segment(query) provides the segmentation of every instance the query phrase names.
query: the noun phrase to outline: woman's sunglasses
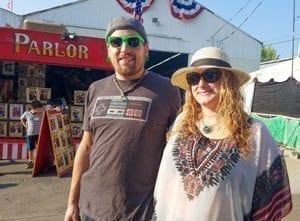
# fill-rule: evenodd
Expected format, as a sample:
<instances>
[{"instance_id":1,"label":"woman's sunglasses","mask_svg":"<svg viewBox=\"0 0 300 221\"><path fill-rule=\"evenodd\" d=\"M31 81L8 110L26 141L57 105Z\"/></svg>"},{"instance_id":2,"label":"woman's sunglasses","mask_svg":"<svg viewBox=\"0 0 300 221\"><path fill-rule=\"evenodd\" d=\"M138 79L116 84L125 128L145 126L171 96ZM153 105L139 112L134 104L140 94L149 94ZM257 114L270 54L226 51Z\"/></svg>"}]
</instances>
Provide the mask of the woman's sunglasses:
<instances>
[{"instance_id":1,"label":"woman's sunglasses","mask_svg":"<svg viewBox=\"0 0 300 221\"><path fill-rule=\"evenodd\" d=\"M218 81L221 77L221 71L217 69L208 69L201 74L197 72L194 72L187 74L186 79L189 85L192 86L198 85L202 77L204 81L208 83L214 83Z\"/></svg>"},{"instance_id":2,"label":"woman's sunglasses","mask_svg":"<svg viewBox=\"0 0 300 221\"><path fill-rule=\"evenodd\" d=\"M144 39L141 36L137 35L130 35L128 36L109 36L107 40L108 44L110 44L112 47L117 48L121 47L123 43L125 43L129 46L133 48L136 48L140 46L140 45L145 43Z\"/></svg>"}]
</instances>

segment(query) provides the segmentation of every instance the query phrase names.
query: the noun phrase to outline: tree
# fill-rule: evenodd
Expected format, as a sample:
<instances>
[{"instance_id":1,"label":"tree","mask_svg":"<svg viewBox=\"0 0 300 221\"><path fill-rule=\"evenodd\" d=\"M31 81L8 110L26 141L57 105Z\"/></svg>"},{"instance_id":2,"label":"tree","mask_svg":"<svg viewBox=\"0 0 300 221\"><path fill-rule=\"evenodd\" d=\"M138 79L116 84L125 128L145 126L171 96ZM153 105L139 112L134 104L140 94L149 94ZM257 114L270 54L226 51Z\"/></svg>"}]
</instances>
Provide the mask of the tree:
<instances>
[{"instance_id":1,"label":"tree","mask_svg":"<svg viewBox=\"0 0 300 221\"><path fill-rule=\"evenodd\" d=\"M274 60L278 60L280 56L279 55L278 56L276 51L272 46L268 45L270 46L265 46L262 48L261 55L261 62L271 61Z\"/></svg>"}]
</instances>

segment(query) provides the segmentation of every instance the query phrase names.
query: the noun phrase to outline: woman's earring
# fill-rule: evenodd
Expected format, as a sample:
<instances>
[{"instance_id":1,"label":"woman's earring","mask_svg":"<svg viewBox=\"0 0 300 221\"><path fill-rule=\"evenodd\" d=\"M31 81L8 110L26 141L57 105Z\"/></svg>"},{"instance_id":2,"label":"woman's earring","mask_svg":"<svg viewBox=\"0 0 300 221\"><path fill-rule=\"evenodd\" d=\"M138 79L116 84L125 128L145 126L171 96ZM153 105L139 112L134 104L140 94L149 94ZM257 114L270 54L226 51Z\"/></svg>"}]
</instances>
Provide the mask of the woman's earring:
<instances>
[{"instance_id":1,"label":"woman's earring","mask_svg":"<svg viewBox=\"0 0 300 221\"><path fill-rule=\"evenodd\" d=\"M146 55L145 59L145 63L146 62L150 60L148 55L147 57Z\"/></svg>"},{"instance_id":2,"label":"woman's earring","mask_svg":"<svg viewBox=\"0 0 300 221\"><path fill-rule=\"evenodd\" d=\"M106 62L111 62L111 61L110 57L107 57L106 60Z\"/></svg>"}]
</instances>

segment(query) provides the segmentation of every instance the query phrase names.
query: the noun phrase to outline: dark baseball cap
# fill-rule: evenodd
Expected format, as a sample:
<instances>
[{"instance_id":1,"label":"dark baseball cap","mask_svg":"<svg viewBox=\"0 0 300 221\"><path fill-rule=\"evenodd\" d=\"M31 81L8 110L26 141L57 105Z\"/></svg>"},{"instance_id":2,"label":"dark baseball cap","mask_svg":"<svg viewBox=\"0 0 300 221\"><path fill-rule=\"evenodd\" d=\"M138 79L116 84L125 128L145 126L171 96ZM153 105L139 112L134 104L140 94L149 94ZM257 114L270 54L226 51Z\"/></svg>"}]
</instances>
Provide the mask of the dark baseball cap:
<instances>
[{"instance_id":1,"label":"dark baseball cap","mask_svg":"<svg viewBox=\"0 0 300 221\"><path fill-rule=\"evenodd\" d=\"M144 39L145 43L148 43L147 35L145 31L144 27L137 19L130 17L121 16L119 17L113 18L108 25L106 30L106 34L105 38L107 42L107 39L114 31L119 30L128 29L133 30L140 34L143 39Z\"/></svg>"}]
</instances>

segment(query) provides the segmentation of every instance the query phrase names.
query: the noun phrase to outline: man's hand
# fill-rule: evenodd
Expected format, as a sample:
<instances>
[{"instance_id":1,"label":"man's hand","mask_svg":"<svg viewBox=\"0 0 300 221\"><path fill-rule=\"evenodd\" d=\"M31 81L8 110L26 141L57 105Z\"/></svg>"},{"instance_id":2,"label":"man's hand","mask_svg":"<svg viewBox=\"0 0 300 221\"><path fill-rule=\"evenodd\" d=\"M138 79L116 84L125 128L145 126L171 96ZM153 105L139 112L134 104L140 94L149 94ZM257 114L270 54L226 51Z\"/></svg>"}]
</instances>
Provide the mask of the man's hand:
<instances>
[{"instance_id":1,"label":"man's hand","mask_svg":"<svg viewBox=\"0 0 300 221\"><path fill-rule=\"evenodd\" d=\"M78 206L74 205L71 205L70 207L69 205L66 211L64 221L81 221L79 213L79 209Z\"/></svg>"}]
</instances>

